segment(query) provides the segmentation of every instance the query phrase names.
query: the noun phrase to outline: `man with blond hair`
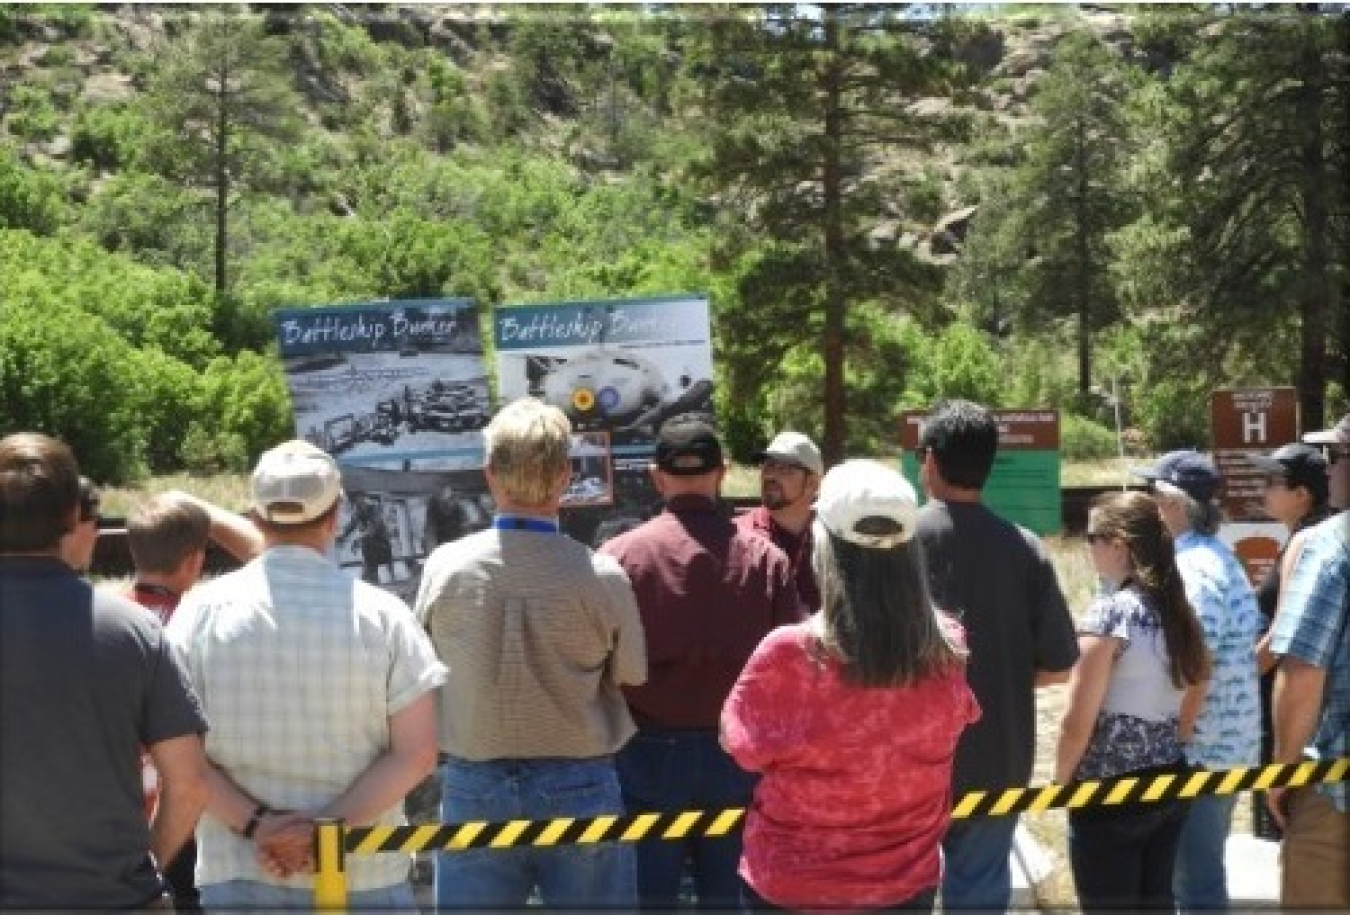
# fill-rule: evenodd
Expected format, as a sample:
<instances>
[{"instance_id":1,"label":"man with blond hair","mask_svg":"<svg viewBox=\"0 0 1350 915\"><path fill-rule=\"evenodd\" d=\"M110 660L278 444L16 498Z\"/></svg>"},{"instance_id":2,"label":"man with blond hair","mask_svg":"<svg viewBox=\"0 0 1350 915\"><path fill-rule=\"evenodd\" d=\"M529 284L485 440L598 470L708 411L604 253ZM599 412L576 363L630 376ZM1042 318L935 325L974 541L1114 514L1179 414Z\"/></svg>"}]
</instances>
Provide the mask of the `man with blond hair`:
<instances>
[{"instance_id":1,"label":"man with blond hair","mask_svg":"<svg viewBox=\"0 0 1350 915\"><path fill-rule=\"evenodd\" d=\"M205 703L213 725L206 747L211 764L211 797L197 834L201 899L205 908L307 908L313 904L312 824L316 818L339 818L351 827L403 825L403 797L435 767L435 692L446 674L406 603L372 585L349 578L331 558L342 501L341 474L332 458L306 441L294 440L262 455L251 477L254 518L264 537L264 552L242 568L188 592L167 629ZM351 907L414 909L407 855L385 853L353 857L346 865Z\"/></svg>"},{"instance_id":2,"label":"man with blond hair","mask_svg":"<svg viewBox=\"0 0 1350 915\"><path fill-rule=\"evenodd\" d=\"M428 559L415 606L450 674L442 695L441 748L444 754L442 817L446 822L621 815L624 811L613 757L635 731L619 687L643 683L647 675L643 633L632 589L619 564L560 532L559 504L570 479L571 424L559 409L526 397L505 406L486 428L486 479L497 508L492 527L438 547ZM438 907L515 908L524 906L535 888L549 907L631 907L636 901L634 851L628 842L595 846L527 847L442 853L436 857L435 890Z\"/></svg>"}]
</instances>

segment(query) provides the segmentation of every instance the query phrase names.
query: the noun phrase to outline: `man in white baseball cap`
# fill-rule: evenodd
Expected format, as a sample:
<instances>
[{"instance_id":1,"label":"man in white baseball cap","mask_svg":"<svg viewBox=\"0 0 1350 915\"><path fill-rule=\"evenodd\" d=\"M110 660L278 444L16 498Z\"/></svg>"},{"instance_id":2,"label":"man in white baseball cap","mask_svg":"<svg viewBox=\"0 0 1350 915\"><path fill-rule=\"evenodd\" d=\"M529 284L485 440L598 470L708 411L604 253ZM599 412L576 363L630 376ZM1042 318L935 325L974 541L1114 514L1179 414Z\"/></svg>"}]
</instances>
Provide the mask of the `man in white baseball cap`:
<instances>
[{"instance_id":1,"label":"man in white baseball cap","mask_svg":"<svg viewBox=\"0 0 1350 915\"><path fill-rule=\"evenodd\" d=\"M1346 413L1333 427L1305 434L1302 439L1305 443L1322 446L1327 456L1329 489L1328 504L1334 508L1343 511L1350 507L1350 413Z\"/></svg>"},{"instance_id":2,"label":"man in white baseball cap","mask_svg":"<svg viewBox=\"0 0 1350 915\"><path fill-rule=\"evenodd\" d=\"M768 446L754 456L760 467L761 506L739 515L736 520L740 528L768 538L788 556L799 595L805 607L813 612L820 607L820 595L811 564L813 506L819 491L824 469L820 450L808 436L794 431L784 431L777 435Z\"/></svg>"},{"instance_id":3,"label":"man in white baseball cap","mask_svg":"<svg viewBox=\"0 0 1350 915\"><path fill-rule=\"evenodd\" d=\"M403 797L434 769L437 759L435 694L448 673L410 609L398 597L346 575L331 558L342 504L341 474L332 457L305 441L295 439L263 454L252 476L253 513L264 538L264 552L240 569L187 592L165 631L185 663L212 726L205 750L214 771L208 807L197 832L200 899L206 909L301 908L313 905L312 824L317 817L340 817L350 826L403 825ZM406 855L372 855L348 861L349 902L353 908L414 908Z\"/></svg>"}]
</instances>

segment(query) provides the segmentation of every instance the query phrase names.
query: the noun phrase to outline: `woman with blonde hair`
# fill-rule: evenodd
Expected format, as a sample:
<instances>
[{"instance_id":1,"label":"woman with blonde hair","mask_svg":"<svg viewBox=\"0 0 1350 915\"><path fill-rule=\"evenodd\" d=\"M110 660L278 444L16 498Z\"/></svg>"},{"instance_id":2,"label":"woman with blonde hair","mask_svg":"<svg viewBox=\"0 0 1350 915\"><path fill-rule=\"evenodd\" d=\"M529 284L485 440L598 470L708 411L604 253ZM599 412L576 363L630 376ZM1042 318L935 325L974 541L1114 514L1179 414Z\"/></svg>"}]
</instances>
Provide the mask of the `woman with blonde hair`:
<instances>
[{"instance_id":1,"label":"woman with blonde hair","mask_svg":"<svg viewBox=\"0 0 1350 915\"><path fill-rule=\"evenodd\" d=\"M726 701L722 715L723 744L742 768L762 773L746 823L740 870L745 908L898 908L931 910L940 876L940 842L950 820L952 762L960 733L980 712L965 678L966 653L961 628L934 606L927 589L918 544L913 539L917 507L914 490L898 473L876 462L853 460L825 474L817 501L812 561L823 599L820 612L804 623L775 629L756 649Z\"/></svg>"},{"instance_id":2,"label":"woman with blonde hair","mask_svg":"<svg viewBox=\"0 0 1350 915\"><path fill-rule=\"evenodd\" d=\"M1101 496L1090 509L1087 541L1103 589L1079 622L1080 658L1071 675L1068 701L1057 749L1055 777L1059 783L1127 775L1145 777L1186 769L1183 748L1202 702L1210 664L1200 623L1186 596L1171 537L1152 498L1138 491ZM1173 910L1173 865L1187 810L1182 800L1077 809L1069 812L1069 852L1080 905L1085 912L1117 908Z\"/></svg>"}]
</instances>

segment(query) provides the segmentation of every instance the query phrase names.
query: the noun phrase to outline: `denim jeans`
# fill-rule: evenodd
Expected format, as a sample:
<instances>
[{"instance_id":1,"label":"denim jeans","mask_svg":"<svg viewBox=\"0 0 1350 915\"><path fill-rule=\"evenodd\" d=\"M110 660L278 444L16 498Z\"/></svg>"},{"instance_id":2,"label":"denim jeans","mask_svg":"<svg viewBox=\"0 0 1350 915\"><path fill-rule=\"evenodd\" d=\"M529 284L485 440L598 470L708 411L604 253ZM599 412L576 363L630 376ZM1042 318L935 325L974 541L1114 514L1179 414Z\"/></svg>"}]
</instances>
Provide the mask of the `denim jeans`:
<instances>
[{"instance_id":1,"label":"denim jeans","mask_svg":"<svg viewBox=\"0 0 1350 915\"><path fill-rule=\"evenodd\" d=\"M886 912L916 912L929 913L933 912L937 891L937 887L923 891L906 900L887 906L872 909L869 911ZM741 911L747 915L758 912L786 911L785 907L779 906L763 897L749 884L742 879L740 884L741 900Z\"/></svg>"},{"instance_id":2,"label":"denim jeans","mask_svg":"<svg viewBox=\"0 0 1350 915\"><path fill-rule=\"evenodd\" d=\"M314 906L314 892L310 889L287 887L249 880L232 880L200 887L201 905L208 915L231 912L254 912L258 910L279 909L313 910ZM405 882L381 888L349 892L347 905L352 912L373 909L417 913L418 909L411 886Z\"/></svg>"},{"instance_id":3,"label":"denim jeans","mask_svg":"<svg viewBox=\"0 0 1350 915\"><path fill-rule=\"evenodd\" d=\"M1010 861L1018 815L994 816L952 821L942 841L943 869L941 890L943 909L978 909L992 911L1006 911L1011 904L1011 874Z\"/></svg>"},{"instance_id":4,"label":"denim jeans","mask_svg":"<svg viewBox=\"0 0 1350 915\"><path fill-rule=\"evenodd\" d=\"M1084 808L1068 812L1070 861L1081 910L1085 913L1123 909L1172 912L1174 905L1172 888L1174 859L1186 813L1186 801L1173 801Z\"/></svg>"},{"instance_id":5,"label":"denim jeans","mask_svg":"<svg viewBox=\"0 0 1350 915\"><path fill-rule=\"evenodd\" d=\"M1225 909L1229 902L1225 864L1225 847L1238 795L1202 796L1191 801L1179 842L1174 870L1173 887L1177 905L1183 911L1201 909Z\"/></svg>"},{"instance_id":6,"label":"denim jeans","mask_svg":"<svg viewBox=\"0 0 1350 915\"><path fill-rule=\"evenodd\" d=\"M757 777L740 769L720 747L715 730L671 730L646 727L639 730L616 758L625 804L632 813L697 810L714 811L749 806ZM741 850L740 832L724 838L692 838L681 841L649 840L637 843L638 892L643 908L671 908L679 903L682 876L688 863L700 908L734 909L740 902L740 882L737 872Z\"/></svg>"},{"instance_id":7,"label":"denim jeans","mask_svg":"<svg viewBox=\"0 0 1350 915\"><path fill-rule=\"evenodd\" d=\"M435 866L435 895L437 908L520 908L526 904L536 888L545 906L556 907L633 907L637 901L634 853L631 843L605 843L538 848L526 846L436 853ZM443 766L442 818L443 822L529 820L624 814L623 805L612 760L532 759L476 762L452 758Z\"/></svg>"}]
</instances>

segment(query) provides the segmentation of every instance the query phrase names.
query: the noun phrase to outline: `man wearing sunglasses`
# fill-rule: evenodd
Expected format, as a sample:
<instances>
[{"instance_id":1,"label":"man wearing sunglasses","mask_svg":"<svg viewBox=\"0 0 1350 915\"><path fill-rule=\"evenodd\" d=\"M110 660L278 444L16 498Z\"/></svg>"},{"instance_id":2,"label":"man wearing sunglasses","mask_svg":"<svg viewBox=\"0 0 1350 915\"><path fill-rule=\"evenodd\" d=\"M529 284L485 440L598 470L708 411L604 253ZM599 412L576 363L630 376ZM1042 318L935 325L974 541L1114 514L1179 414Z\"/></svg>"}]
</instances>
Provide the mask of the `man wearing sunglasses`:
<instances>
[{"instance_id":1,"label":"man wearing sunglasses","mask_svg":"<svg viewBox=\"0 0 1350 915\"><path fill-rule=\"evenodd\" d=\"M814 442L802 433L786 431L776 436L765 449L754 455L760 466L761 506L739 515L735 522L742 529L768 538L788 556L794 581L804 606L812 613L820 607L820 596L811 563L812 525L815 516L814 505L824 470L821 454Z\"/></svg>"}]
</instances>

